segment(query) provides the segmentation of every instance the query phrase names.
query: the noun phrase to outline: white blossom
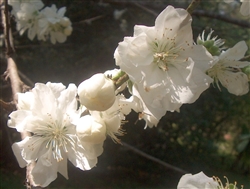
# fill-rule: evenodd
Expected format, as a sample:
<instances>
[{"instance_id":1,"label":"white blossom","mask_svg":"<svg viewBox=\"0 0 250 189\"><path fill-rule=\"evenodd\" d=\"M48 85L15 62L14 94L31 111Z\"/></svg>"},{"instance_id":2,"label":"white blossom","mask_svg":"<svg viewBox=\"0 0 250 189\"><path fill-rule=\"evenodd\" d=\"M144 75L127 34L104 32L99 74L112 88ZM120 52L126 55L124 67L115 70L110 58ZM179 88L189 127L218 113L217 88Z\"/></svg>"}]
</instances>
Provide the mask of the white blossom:
<instances>
[{"instance_id":1,"label":"white blossom","mask_svg":"<svg viewBox=\"0 0 250 189\"><path fill-rule=\"evenodd\" d=\"M31 91L24 94L18 94L18 110L13 112L9 115L10 119L8 122L8 126L16 129L20 132L30 132L31 136L27 137L21 141L13 144L12 149L21 167L25 166L31 162L36 160L36 164L31 173L33 177L35 184L44 187L48 186L57 176L57 172L61 173L66 178L68 178L67 167L67 159L72 162L73 165L83 170L88 170L97 164L97 157L93 153L95 146L89 146L81 142L76 132L76 126L74 123L80 117L76 110L77 106L76 96L77 92L77 87L71 83L67 89L62 84L52 83L42 84L38 82Z\"/></svg>"},{"instance_id":2,"label":"white blossom","mask_svg":"<svg viewBox=\"0 0 250 189\"><path fill-rule=\"evenodd\" d=\"M90 78L82 82L78 87L78 92L80 103L85 106L89 110L104 111L111 107L115 101L115 90L113 81L105 76L105 75L100 73L94 75Z\"/></svg>"},{"instance_id":3,"label":"white blossom","mask_svg":"<svg viewBox=\"0 0 250 189\"><path fill-rule=\"evenodd\" d=\"M23 4L28 4L32 6L37 10L41 10L39 9L43 8L44 5L42 1L40 0L8 0L8 4L12 6L12 14L15 15L17 15L15 14L21 10L22 3Z\"/></svg>"},{"instance_id":4,"label":"white blossom","mask_svg":"<svg viewBox=\"0 0 250 189\"><path fill-rule=\"evenodd\" d=\"M66 7L63 7L58 10L54 4L50 7L45 7L42 11L41 8L45 5L39 0L10 0L9 3L13 8L12 13L16 18L17 25L17 29L21 36L28 29L28 39L33 40L37 35L38 40L45 40L49 37L51 42L54 44L57 42L61 43L66 42L67 36L71 35L73 29L71 25L71 21L66 17L64 15L66 11Z\"/></svg>"},{"instance_id":5,"label":"white blossom","mask_svg":"<svg viewBox=\"0 0 250 189\"><path fill-rule=\"evenodd\" d=\"M217 189L219 186L219 184L210 177L207 176L202 172L192 175L193 174L186 174L182 176L178 184L177 189Z\"/></svg>"},{"instance_id":6,"label":"white blossom","mask_svg":"<svg viewBox=\"0 0 250 189\"><path fill-rule=\"evenodd\" d=\"M243 95L249 92L248 76L240 70L243 68L249 65L250 65L250 62L244 61L240 61L240 59L244 57L244 55L248 48L245 42L243 41L237 43L234 47L222 52L220 56L216 56L214 57L214 61L211 66L211 68L207 71L208 75L214 79L214 81L219 89L220 89L219 82L231 93L235 95Z\"/></svg>"},{"instance_id":7,"label":"white blossom","mask_svg":"<svg viewBox=\"0 0 250 189\"><path fill-rule=\"evenodd\" d=\"M46 36L50 36L50 39L51 43L55 44L57 42L62 43L66 41L67 37L67 36L71 35L72 30L71 22L68 18L64 16L66 9L67 8L63 7L58 10L57 9L54 3L51 7L47 7L42 10L41 13L43 16L39 21L39 26L40 30L38 36L39 40L46 40Z\"/></svg>"},{"instance_id":8,"label":"white blossom","mask_svg":"<svg viewBox=\"0 0 250 189\"><path fill-rule=\"evenodd\" d=\"M212 81L211 77L206 76L204 72L209 68L209 63L213 57L207 52L205 48L199 45L193 45L191 22L191 17L185 9L176 9L171 6L169 6L160 13L155 22L155 26L151 27L136 25L134 29L134 37L125 37L123 42L119 43L114 55L117 65L128 74L135 87L136 91L138 92L137 97L141 99L145 107L151 112L160 112L153 115L158 118L165 114L166 110L171 111L178 110L183 103L193 103L208 86Z\"/></svg>"},{"instance_id":9,"label":"white blossom","mask_svg":"<svg viewBox=\"0 0 250 189\"><path fill-rule=\"evenodd\" d=\"M35 6L33 4L27 3L22 3L20 7L20 9L16 14L17 30L18 30L20 35L23 35L26 30L28 30L28 38L31 40L33 40L38 33L39 29L38 25L38 21L41 17L42 16Z\"/></svg>"}]
</instances>

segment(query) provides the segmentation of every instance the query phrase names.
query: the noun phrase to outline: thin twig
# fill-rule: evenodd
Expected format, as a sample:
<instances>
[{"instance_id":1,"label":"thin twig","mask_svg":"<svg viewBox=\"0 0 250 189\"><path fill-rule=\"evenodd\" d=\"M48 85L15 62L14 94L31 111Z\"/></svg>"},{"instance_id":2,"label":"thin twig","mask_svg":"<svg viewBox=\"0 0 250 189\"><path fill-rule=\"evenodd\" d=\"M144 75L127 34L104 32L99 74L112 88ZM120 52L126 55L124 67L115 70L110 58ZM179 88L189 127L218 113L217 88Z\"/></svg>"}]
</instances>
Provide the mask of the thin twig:
<instances>
[{"instance_id":1,"label":"thin twig","mask_svg":"<svg viewBox=\"0 0 250 189\"><path fill-rule=\"evenodd\" d=\"M104 17L106 15L101 15L91 18L87 19L77 22L73 23L73 25L82 24L89 24L89 25L94 21L98 20Z\"/></svg>"},{"instance_id":2,"label":"thin twig","mask_svg":"<svg viewBox=\"0 0 250 189\"><path fill-rule=\"evenodd\" d=\"M62 44L42 44L44 45L39 44L35 44L21 45L15 46L16 49L20 49L31 48L44 48L51 47L55 48L60 47L68 47L68 48L74 44L70 43L64 44L66 43Z\"/></svg>"},{"instance_id":3,"label":"thin twig","mask_svg":"<svg viewBox=\"0 0 250 189\"><path fill-rule=\"evenodd\" d=\"M250 55L248 55L244 57L239 60L242 61L250 60Z\"/></svg>"},{"instance_id":4,"label":"thin twig","mask_svg":"<svg viewBox=\"0 0 250 189\"><path fill-rule=\"evenodd\" d=\"M158 16L158 13L140 4L135 2L132 2L130 3L144 10L152 15L156 17Z\"/></svg>"},{"instance_id":5,"label":"thin twig","mask_svg":"<svg viewBox=\"0 0 250 189\"><path fill-rule=\"evenodd\" d=\"M192 0L192 1L186 10L188 10L186 11L190 13L188 14L192 14L194 10L199 4L201 1L202 0Z\"/></svg>"},{"instance_id":6,"label":"thin twig","mask_svg":"<svg viewBox=\"0 0 250 189\"><path fill-rule=\"evenodd\" d=\"M148 154L145 154L147 153L141 151L134 147L124 142L121 142L122 145L127 148L131 150L137 154L148 159L153 161L167 168L180 173L183 174L189 173L188 172L172 165L165 162Z\"/></svg>"},{"instance_id":7,"label":"thin twig","mask_svg":"<svg viewBox=\"0 0 250 189\"><path fill-rule=\"evenodd\" d=\"M22 79L22 80L26 81L29 86L33 87L35 85L33 81L30 80L32 79L30 79L23 73L19 70L18 69L18 73Z\"/></svg>"},{"instance_id":8,"label":"thin twig","mask_svg":"<svg viewBox=\"0 0 250 189\"><path fill-rule=\"evenodd\" d=\"M123 84L129 80L129 77L126 73L118 79L115 83L115 89L117 89Z\"/></svg>"},{"instance_id":9,"label":"thin twig","mask_svg":"<svg viewBox=\"0 0 250 189\"><path fill-rule=\"evenodd\" d=\"M193 15L197 16L201 16L211 18L213 18L236 25L247 28L250 28L250 22L244 21L245 20L240 20L233 18L229 16L226 16L212 12L207 12L203 10L194 10L192 14Z\"/></svg>"}]
</instances>

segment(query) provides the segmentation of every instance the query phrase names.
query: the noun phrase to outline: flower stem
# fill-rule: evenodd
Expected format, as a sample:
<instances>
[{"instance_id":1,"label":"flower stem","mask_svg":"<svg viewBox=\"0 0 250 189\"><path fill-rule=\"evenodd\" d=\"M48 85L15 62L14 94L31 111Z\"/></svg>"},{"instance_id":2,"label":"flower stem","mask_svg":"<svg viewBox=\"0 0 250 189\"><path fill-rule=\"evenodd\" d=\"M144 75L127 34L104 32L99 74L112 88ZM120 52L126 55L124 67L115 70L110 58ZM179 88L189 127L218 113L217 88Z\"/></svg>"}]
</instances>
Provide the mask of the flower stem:
<instances>
[{"instance_id":1,"label":"flower stem","mask_svg":"<svg viewBox=\"0 0 250 189\"><path fill-rule=\"evenodd\" d=\"M129 76L124 72L121 73L123 74L119 74L114 78L113 79L115 82L115 89L117 89L123 84L129 80Z\"/></svg>"},{"instance_id":2,"label":"flower stem","mask_svg":"<svg viewBox=\"0 0 250 189\"><path fill-rule=\"evenodd\" d=\"M192 13L194 10L198 5L201 1L202 0L192 0L192 1L186 10L188 10L186 11L190 13L188 14L192 14Z\"/></svg>"}]
</instances>

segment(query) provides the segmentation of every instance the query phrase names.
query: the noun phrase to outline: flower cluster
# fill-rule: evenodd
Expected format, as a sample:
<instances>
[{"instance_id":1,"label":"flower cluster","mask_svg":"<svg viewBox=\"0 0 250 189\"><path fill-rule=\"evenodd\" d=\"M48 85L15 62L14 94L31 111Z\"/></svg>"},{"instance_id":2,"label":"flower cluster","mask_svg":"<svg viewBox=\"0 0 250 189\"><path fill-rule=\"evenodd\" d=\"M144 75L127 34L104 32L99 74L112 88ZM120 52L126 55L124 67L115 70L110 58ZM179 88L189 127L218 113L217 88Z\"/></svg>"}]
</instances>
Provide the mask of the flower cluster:
<instances>
[{"instance_id":1,"label":"flower cluster","mask_svg":"<svg viewBox=\"0 0 250 189\"><path fill-rule=\"evenodd\" d=\"M67 158L74 165L82 170L88 170L95 166L97 162L97 157L103 153L103 143L108 134L115 142L119 142L118 136L123 134L121 127L123 120L125 120L125 115L129 114L131 110L129 104L132 104L122 95L115 95L115 90L112 81L112 87L108 87L111 81L107 77L103 82L103 78L98 74L89 79L95 86L97 84L101 88L105 98L108 105L109 105L108 97L112 101L110 106L105 105L106 108L101 111L97 109L88 110L82 103L79 109L77 102L77 94L80 99L93 96L99 89L90 91L89 96L82 92L87 82L81 83L78 88L72 83L67 89L62 83L52 83L48 82L47 84L37 83L31 91L24 93L18 93L18 101L17 108L19 109L13 112L9 115L8 127L14 128L19 132L27 132L32 134L27 137L20 142L14 143L12 148L21 168L32 162L37 162L31 173L34 179L36 185L44 187L48 186L57 176L57 172L61 173L66 178L68 178L67 169ZM91 103L93 99L89 99ZM85 113L89 110L89 114Z\"/></svg>"},{"instance_id":2,"label":"flower cluster","mask_svg":"<svg viewBox=\"0 0 250 189\"><path fill-rule=\"evenodd\" d=\"M103 153L103 144L107 136L111 137L114 142L120 142L117 136L123 135L122 124L126 121L126 117L132 110L139 114L139 120L143 119L146 123L145 127L157 126L158 122L167 111L178 111L183 104L192 103L198 99L202 92L206 90L214 80L219 88L219 81L231 93L237 95L245 94L249 91L248 78L240 69L247 66L250 62L239 61L247 50L247 45L243 41L224 51L224 41L212 36L212 31L205 40L204 33L198 37L197 45L194 43L191 25L192 19L189 13L183 9L177 9L170 5L159 14L155 21L155 26L150 27L139 25L134 26L134 33L132 37L126 37L119 44L114 53L116 63L120 68L93 75L92 77L82 82L77 88L75 84L70 84L67 89L62 83L50 83L45 84L37 83L32 90L23 94L18 94L17 110L9 114L8 126L14 128L19 132L27 132L31 135L12 145L13 150L21 167L25 166L32 162L37 162L31 173L36 184L43 187L48 186L57 176L57 171L67 178L67 159L82 170L89 170L97 164L97 157ZM27 29L30 40L36 36L44 41L49 35L52 43L64 42L72 30L70 20L64 16L66 9L62 8L57 11L55 6L47 7L40 11L43 6L42 2L38 0L22 0L21 2L9 1L13 8L12 12L16 17L21 35ZM201 173L195 176L185 175L180 182L177 188L217 188L219 183ZM121 92L127 87L131 95L128 99Z\"/></svg>"},{"instance_id":3,"label":"flower cluster","mask_svg":"<svg viewBox=\"0 0 250 189\"><path fill-rule=\"evenodd\" d=\"M28 39L33 40L36 35L38 40L47 40L48 37L53 44L57 42L61 43L66 42L67 36L71 35L72 31L71 21L66 17L64 15L66 11L66 7L63 7L58 10L54 4L50 7L45 7L43 10L44 5L41 0L22 0L18 1L14 0L10 0L9 3L12 7L12 13L15 17L17 24L17 29L21 36L27 29L28 33Z\"/></svg>"}]
</instances>

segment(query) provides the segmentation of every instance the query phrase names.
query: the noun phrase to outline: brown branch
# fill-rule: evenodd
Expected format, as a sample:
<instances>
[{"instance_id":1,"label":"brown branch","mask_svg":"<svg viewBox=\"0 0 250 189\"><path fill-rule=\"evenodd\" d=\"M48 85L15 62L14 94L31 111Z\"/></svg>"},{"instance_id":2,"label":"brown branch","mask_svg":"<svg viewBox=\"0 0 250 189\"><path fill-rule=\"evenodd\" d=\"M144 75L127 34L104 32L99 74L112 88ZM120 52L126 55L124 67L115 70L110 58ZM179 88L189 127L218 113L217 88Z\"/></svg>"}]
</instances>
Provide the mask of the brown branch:
<instances>
[{"instance_id":1,"label":"brown branch","mask_svg":"<svg viewBox=\"0 0 250 189\"><path fill-rule=\"evenodd\" d=\"M7 69L7 78L9 78L11 83L12 93L14 103L17 104L18 100L17 97L17 93L21 93L25 86L19 77L17 67L15 62L12 57L12 55L14 51L12 34L10 24L10 19L8 7L8 0L4 0L4 9L1 10L2 18L2 22L4 29L5 41L6 49ZM32 170L35 165L35 162L33 162L28 165L27 164L26 173L26 187L27 189L38 188L43 188L41 187L32 187L34 186L34 182L31 173ZM23 139L31 135L29 132L21 132L21 138ZM0 0L0 4L2 4L2 0Z\"/></svg>"},{"instance_id":2,"label":"brown branch","mask_svg":"<svg viewBox=\"0 0 250 189\"><path fill-rule=\"evenodd\" d=\"M205 17L212 18L224 21L225 22L226 22L236 25L247 28L250 28L250 22L245 21L243 20L239 20L231 17L227 15L228 16L226 16L212 12L207 12L203 10L194 10L192 14L193 15L197 16L201 16Z\"/></svg>"},{"instance_id":3,"label":"brown branch","mask_svg":"<svg viewBox=\"0 0 250 189\"><path fill-rule=\"evenodd\" d=\"M8 6L4 6L4 10L2 10L2 21L4 29L5 38L5 42L7 49L6 53L7 55L8 56L14 52L15 51L13 47L13 43L11 43L12 35L10 24L10 18L9 13ZM4 0L4 5L8 5L8 0ZM3 3L0 0L1 4Z\"/></svg>"},{"instance_id":4,"label":"brown branch","mask_svg":"<svg viewBox=\"0 0 250 189\"><path fill-rule=\"evenodd\" d=\"M22 86L23 84L19 77L18 72L16 65L14 61L11 57L7 57L7 78L9 78L11 83L12 93L13 97L13 101L14 101L16 105L18 101L17 97L17 93L21 93L22 89Z\"/></svg>"},{"instance_id":5,"label":"brown branch","mask_svg":"<svg viewBox=\"0 0 250 189\"><path fill-rule=\"evenodd\" d=\"M11 112L15 110L16 108L15 104L12 102L6 102L1 99L0 100L0 106L5 110L8 112Z\"/></svg>"}]
</instances>

